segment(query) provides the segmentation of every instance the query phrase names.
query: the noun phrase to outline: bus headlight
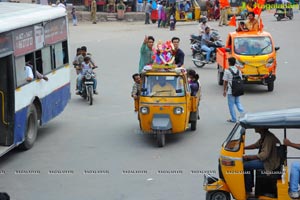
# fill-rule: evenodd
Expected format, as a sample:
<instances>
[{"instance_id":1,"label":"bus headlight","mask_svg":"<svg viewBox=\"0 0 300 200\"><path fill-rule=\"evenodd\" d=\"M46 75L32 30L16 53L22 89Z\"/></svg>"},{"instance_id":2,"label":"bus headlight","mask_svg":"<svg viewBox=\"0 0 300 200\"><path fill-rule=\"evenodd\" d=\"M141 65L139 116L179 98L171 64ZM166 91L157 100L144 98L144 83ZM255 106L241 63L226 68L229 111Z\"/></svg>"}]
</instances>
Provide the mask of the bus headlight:
<instances>
[{"instance_id":1,"label":"bus headlight","mask_svg":"<svg viewBox=\"0 0 300 200\"><path fill-rule=\"evenodd\" d=\"M267 60L266 67L271 67L273 65L275 60L273 59L275 58L270 58Z\"/></svg>"},{"instance_id":2,"label":"bus headlight","mask_svg":"<svg viewBox=\"0 0 300 200\"><path fill-rule=\"evenodd\" d=\"M178 115L183 113L184 111L182 107L175 107L174 110L174 114L177 114Z\"/></svg>"},{"instance_id":3,"label":"bus headlight","mask_svg":"<svg viewBox=\"0 0 300 200\"><path fill-rule=\"evenodd\" d=\"M148 114L149 112L149 108L147 107L141 107L140 110L141 113L144 114Z\"/></svg>"},{"instance_id":4,"label":"bus headlight","mask_svg":"<svg viewBox=\"0 0 300 200\"><path fill-rule=\"evenodd\" d=\"M236 66L238 66L240 68L244 68L244 65L245 63L241 61L237 60L236 61Z\"/></svg>"}]
</instances>

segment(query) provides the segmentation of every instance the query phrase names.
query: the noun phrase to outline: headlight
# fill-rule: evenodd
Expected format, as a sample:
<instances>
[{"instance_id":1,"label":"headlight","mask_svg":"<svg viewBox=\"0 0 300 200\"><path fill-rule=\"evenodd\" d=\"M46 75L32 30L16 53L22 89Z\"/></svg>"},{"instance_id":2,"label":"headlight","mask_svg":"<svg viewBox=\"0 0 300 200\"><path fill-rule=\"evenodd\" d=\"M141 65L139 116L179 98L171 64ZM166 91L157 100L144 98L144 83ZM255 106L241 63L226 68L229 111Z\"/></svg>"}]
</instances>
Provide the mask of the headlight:
<instances>
[{"instance_id":1,"label":"headlight","mask_svg":"<svg viewBox=\"0 0 300 200\"><path fill-rule=\"evenodd\" d=\"M148 114L149 112L149 108L147 107L141 107L140 110L141 113L144 114Z\"/></svg>"},{"instance_id":2,"label":"headlight","mask_svg":"<svg viewBox=\"0 0 300 200\"><path fill-rule=\"evenodd\" d=\"M92 78L92 75L89 73L88 72L85 76L86 79L88 80Z\"/></svg>"},{"instance_id":3,"label":"headlight","mask_svg":"<svg viewBox=\"0 0 300 200\"><path fill-rule=\"evenodd\" d=\"M267 60L266 67L271 67L273 64L275 60L273 59L275 58L270 58Z\"/></svg>"},{"instance_id":4,"label":"headlight","mask_svg":"<svg viewBox=\"0 0 300 200\"><path fill-rule=\"evenodd\" d=\"M184 111L182 107L175 107L174 110L174 114L177 114L178 115L183 113Z\"/></svg>"},{"instance_id":5,"label":"headlight","mask_svg":"<svg viewBox=\"0 0 300 200\"><path fill-rule=\"evenodd\" d=\"M237 60L236 61L236 66L238 66L240 68L244 68L244 64L246 64L241 61Z\"/></svg>"}]
</instances>

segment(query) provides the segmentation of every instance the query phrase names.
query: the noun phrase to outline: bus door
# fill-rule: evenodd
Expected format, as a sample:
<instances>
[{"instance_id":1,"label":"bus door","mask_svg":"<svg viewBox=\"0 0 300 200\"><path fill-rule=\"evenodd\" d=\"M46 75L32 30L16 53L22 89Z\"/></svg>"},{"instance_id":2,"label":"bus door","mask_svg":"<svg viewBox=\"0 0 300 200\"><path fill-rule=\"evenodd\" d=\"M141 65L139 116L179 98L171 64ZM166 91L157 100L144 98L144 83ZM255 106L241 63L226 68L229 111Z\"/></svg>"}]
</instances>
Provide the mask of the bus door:
<instances>
[{"instance_id":1,"label":"bus door","mask_svg":"<svg viewBox=\"0 0 300 200\"><path fill-rule=\"evenodd\" d=\"M15 106L14 101L15 103L14 95L15 95L13 71L13 64L12 60L13 56L12 55L4 56L2 57L0 54L0 145L3 146L9 146L13 144L14 138L14 118Z\"/></svg>"}]
</instances>

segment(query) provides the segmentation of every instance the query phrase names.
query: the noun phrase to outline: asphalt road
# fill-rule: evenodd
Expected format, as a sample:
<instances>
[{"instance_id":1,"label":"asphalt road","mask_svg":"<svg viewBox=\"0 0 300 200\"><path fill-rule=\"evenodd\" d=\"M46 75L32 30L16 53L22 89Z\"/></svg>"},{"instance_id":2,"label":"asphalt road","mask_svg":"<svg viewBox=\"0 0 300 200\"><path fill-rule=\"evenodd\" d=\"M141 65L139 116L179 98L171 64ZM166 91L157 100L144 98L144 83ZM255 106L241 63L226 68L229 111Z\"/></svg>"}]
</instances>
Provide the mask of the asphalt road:
<instances>
[{"instance_id":1,"label":"asphalt road","mask_svg":"<svg viewBox=\"0 0 300 200\"><path fill-rule=\"evenodd\" d=\"M192 200L205 198L205 193L202 188L203 172L217 173L217 162L220 146L234 125L226 122L229 117L229 113L226 100L222 95L222 87L217 84L217 72L215 63L208 65L201 69L195 68L191 61L191 52L189 46L189 35L198 31L197 22L183 23L178 23L175 32L167 29L158 29L155 24L145 25L141 22L130 22L126 23L112 22L93 25L89 23L80 23L77 27L70 26L70 59L72 60L77 47L86 45L94 58L99 67L96 71L98 78L98 89L99 95L95 97L94 105L90 106L81 98L75 95L75 70L71 70L72 86L72 98L65 111L58 117L45 126L40 128L38 138L33 149L25 152L15 150L0 158L0 191L6 191L11 195L11 199L20 200L76 200L80 199L99 200ZM140 133L136 114L133 111L133 104L130 94L132 83L131 75L138 70L139 49L145 35L153 35L158 40L166 41L175 35L181 38L180 46L185 52L185 67L194 68L199 73L202 84L203 97L200 107L200 114L201 118L195 132L189 131L183 134L167 137L165 148L157 148L155 138ZM299 48L300 14L298 10L294 14L294 20L277 22L275 18L271 12L263 12L264 28L273 35L276 45L281 47L278 53L278 69L274 92L267 92L267 86L255 85L247 86L245 95L240 98L247 112L266 110L299 107L300 98L299 79L300 70L299 63ZM233 30L233 27L218 27L216 22L209 22L212 27L218 29L224 41L228 32ZM295 130L288 136L300 142L300 130ZM249 134L249 141L254 141L259 138L257 134ZM299 154L296 150L289 149L290 154ZM282 140L283 134L277 136Z\"/></svg>"}]
</instances>

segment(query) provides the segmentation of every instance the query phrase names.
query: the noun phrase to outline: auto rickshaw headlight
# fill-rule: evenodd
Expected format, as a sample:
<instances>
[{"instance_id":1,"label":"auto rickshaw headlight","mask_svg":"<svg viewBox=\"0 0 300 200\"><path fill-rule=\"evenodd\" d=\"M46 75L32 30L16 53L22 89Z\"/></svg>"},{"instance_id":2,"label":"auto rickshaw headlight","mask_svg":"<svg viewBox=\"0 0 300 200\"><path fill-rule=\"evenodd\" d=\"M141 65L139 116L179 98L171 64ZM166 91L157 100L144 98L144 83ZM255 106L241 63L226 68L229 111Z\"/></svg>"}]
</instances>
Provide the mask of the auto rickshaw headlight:
<instances>
[{"instance_id":1,"label":"auto rickshaw headlight","mask_svg":"<svg viewBox=\"0 0 300 200\"><path fill-rule=\"evenodd\" d=\"M175 107L174 110L174 114L177 114L178 115L183 113L184 111L182 107Z\"/></svg>"},{"instance_id":2,"label":"auto rickshaw headlight","mask_svg":"<svg viewBox=\"0 0 300 200\"><path fill-rule=\"evenodd\" d=\"M149 112L149 108L147 107L141 107L140 110L141 113L144 114L148 114Z\"/></svg>"},{"instance_id":3,"label":"auto rickshaw headlight","mask_svg":"<svg viewBox=\"0 0 300 200\"><path fill-rule=\"evenodd\" d=\"M241 61L237 60L236 61L236 66L238 66L240 68L244 68L244 65L245 63Z\"/></svg>"},{"instance_id":4,"label":"auto rickshaw headlight","mask_svg":"<svg viewBox=\"0 0 300 200\"><path fill-rule=\"evenodd\" d=\"M275 58L270 58L267 60L266 67L271 67L273 64L275 60L273 59Z\"/></svg>"}]
</instances>

